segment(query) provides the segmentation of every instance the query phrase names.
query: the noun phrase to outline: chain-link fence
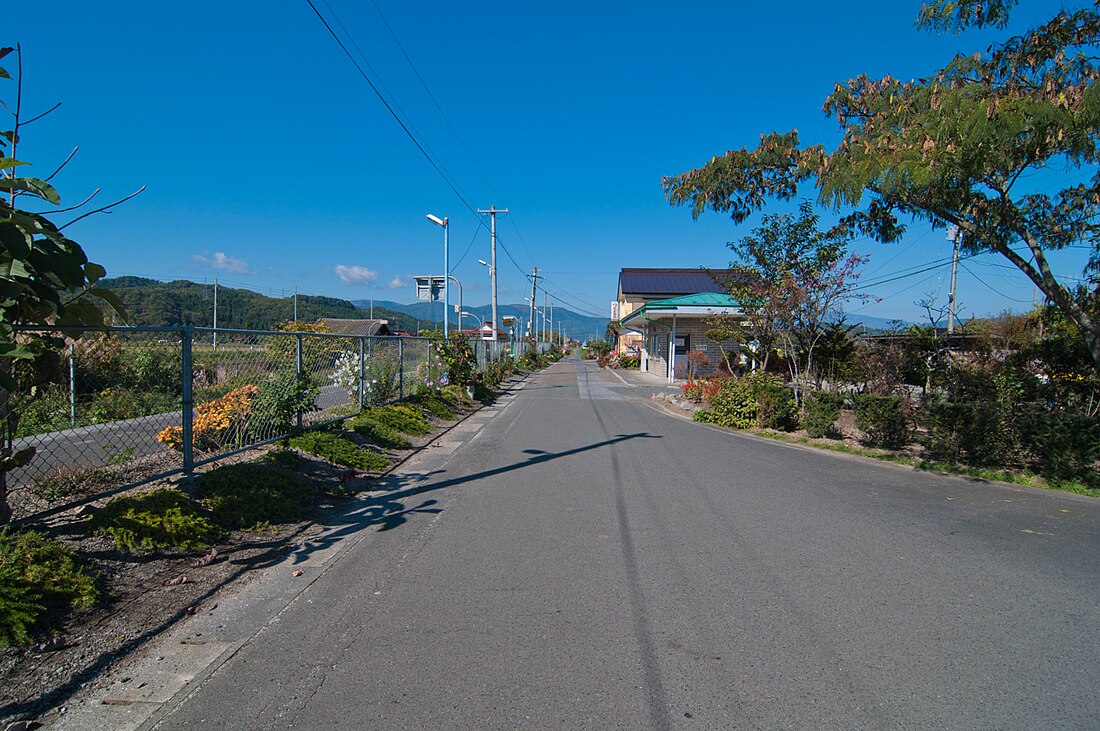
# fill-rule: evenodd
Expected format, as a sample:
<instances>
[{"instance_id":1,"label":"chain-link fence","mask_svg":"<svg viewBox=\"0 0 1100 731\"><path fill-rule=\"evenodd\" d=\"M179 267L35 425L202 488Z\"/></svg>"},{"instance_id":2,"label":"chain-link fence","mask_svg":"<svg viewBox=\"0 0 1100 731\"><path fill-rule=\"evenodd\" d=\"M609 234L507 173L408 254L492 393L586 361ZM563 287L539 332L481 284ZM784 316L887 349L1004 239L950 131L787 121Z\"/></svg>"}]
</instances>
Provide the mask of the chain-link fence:
<instances>
[{"instance_id":1,"label":"chain-link fence","mask_svg":"<svg viewBox=\"0 0 1100 731\"><path fill-rule=\"evenodd\" d=\"M432 340L425 338L380 337L304 332L255 331L196 328L112 328L86 332L52 327L50 334L64 344L54 348L47 370L17 378L20 387L8 395L7 420L15 451L34 446L36 452L29 463L8 473L9 499L17 517L33 514L120 486L163 477L283 437L304 426L331 421L358 412L363 406L386 404L424 387L444 384L446 369ZM479 369L508 355L508 342L471 341ZM32 335L46 331L25 329L20 332Z\"/></svg>"}]
</instances>

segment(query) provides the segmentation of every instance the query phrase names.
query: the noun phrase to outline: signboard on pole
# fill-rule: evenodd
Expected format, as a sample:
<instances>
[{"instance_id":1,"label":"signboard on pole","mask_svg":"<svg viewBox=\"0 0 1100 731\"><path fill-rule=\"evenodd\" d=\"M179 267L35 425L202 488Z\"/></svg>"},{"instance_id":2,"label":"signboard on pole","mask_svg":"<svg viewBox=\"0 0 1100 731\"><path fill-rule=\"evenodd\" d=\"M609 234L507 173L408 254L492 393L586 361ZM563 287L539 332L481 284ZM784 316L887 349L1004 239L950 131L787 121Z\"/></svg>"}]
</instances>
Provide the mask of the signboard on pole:
<instances>
[{"instance_id":1,"label":"signboard on pole","mask_svg":"<svg viewBox=\"0 0 1100 731\"><path fill-rule=\"evenodd\" d=\"M416 295L418 300L433 302L441 299L445 281L443 276L414 276L416 287Z\"/></svg>"}]
</instances>

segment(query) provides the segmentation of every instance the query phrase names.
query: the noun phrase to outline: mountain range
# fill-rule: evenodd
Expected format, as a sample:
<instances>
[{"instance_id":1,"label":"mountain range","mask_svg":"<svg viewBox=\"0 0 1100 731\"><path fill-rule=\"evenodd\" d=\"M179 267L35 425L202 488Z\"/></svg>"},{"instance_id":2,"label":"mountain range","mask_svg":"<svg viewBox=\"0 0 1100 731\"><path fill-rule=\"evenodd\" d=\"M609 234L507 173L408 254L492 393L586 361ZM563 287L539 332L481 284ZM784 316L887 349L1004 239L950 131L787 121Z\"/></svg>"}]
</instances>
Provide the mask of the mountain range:
<instances>
[{"instance_id":1,"label":"mountain range","mask_svg":"<svg viewBox=\"0 0 1100 731\"><path fill-rule=\"evenodd\" d=\"M111 317L115 323L136 326L178 326L211 327L214 319L214 285L181 280L166 282L141 277L125 276L101 280L100 285L116 293L126 309L126 318ZM295 319L294 297L273 298L245 289L232 288L218 285L217 290L217 323L219 328L265 330L278 329L283 323ZM320 318L366 319L371 315L347 300L329 297L299 294L297 298L297 315L299 320L312 322ZM375 317L388 320L392 329L413 331L418 319L401 312L376 306ZM431 327L431 323L424 323L424 327Z\"/></svg>"},{"instance_id":2,"label":"mountain range","mask_svg":"<svg viewBox=\"0 0 1100 731\"><path fill-rule=\"evenodd\" d=\"M557 333L559 325L565 337L583 341L603 337L609 322L608 318L601 318L582 315L565 308L555 307L552 312L554 329ZM395 311L424 320L442 320L443 302L416 302L408 305L386 300L372 300L376 311L380 309ZM529 306L524 304L498 304L498 317L512 316L525 323L530 315ZM473 306L464 306L463 311L476 315L477 319L483 322L492 319L491 305ZM469 317L463 316L462 327L469 330L476 327L480 324ZM371 300L353 300L352 304L369 311ZM457 326L457 317L452 313L451 326ZM539 321L541 328L541 315Z\"/></svg>"}]
</instances>

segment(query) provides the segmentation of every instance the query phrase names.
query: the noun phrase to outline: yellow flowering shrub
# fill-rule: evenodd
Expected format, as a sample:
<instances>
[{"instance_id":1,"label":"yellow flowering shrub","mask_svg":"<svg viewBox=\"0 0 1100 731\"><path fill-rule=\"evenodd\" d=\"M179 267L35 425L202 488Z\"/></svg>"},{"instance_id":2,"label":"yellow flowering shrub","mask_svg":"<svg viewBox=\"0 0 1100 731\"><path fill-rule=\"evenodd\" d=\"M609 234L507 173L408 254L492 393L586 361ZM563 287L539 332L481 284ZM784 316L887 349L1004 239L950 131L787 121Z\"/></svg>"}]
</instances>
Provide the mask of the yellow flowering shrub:
<instances>
[{"instance_id":1,"label":"yellow flowering shrub","mask_svg":"<svg viewBox=\"0 0 1100 731\"><path fill-rule=\"evenodd\" d=\"M196 407L192 431L193 445L198 448L218 448L244 439L248 418L254 408L254 400L259 391L257 386L249 384L233 390L218 399L201 404ZM183 430L181 426L172 426L166 428L157 435L158 441L176 449L183 449Z\"/></svg>"}]
</instances>

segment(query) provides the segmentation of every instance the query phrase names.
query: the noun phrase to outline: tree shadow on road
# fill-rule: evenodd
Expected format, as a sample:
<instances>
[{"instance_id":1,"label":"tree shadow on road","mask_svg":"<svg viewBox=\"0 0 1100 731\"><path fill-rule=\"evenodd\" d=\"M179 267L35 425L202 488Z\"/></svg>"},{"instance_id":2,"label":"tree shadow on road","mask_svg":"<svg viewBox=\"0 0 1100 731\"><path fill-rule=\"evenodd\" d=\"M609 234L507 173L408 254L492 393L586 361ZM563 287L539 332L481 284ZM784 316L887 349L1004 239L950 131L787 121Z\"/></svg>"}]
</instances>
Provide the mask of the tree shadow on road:
<instances>
[{"instance_id":1,"label":"tree shadow on road","mask_svg":"<svg viewBox=\"0 0 1100 731\"><path fill-rule=\"evenodd\" d=\"M349 536L376 525L380 531L389 531L404 525L415 514L436 514L443 510L436 499L429 499L412 506L411 499L423 494L469 484L479 480L524 469L589 451L610 447L622 442L638 439L660 439L659 435L641 432L630 434L620 434L606 440L558 452L546 452L534 449L524 450L528 457L510 464L458 477L442 478L446 471L412 472L391 475L374 482L371 490L386 491L382 494L373 494L360 498L354 506L327 524L332 529L313 539L294 552L294 563L306 562L311 554L328 548Z\"/></svg>"}]
</instances>

